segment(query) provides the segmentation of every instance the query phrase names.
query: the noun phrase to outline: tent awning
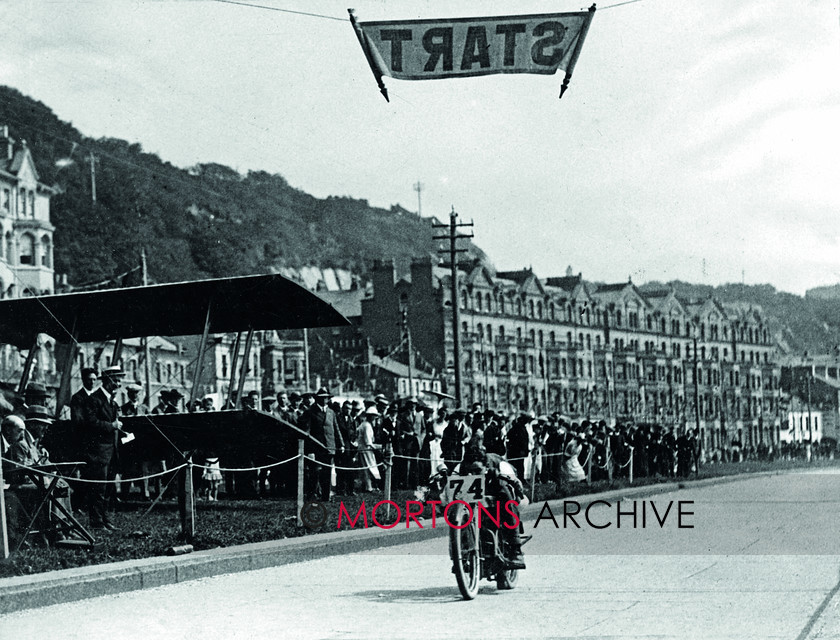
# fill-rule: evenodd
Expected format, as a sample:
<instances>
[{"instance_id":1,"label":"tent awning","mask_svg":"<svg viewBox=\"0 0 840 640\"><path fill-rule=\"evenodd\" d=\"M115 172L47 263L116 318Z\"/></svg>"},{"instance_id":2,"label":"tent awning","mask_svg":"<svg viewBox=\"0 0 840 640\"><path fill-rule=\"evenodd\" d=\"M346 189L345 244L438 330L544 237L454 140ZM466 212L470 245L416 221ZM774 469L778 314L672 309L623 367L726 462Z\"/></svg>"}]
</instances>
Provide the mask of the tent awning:
<instances>
[{"instance_id":1,"label":"tent awning","mask_svg":"<svg viewBox=\"0 0 840 640\"><path fill-rule=\"evenodd\" d=\"M197 335L202 333L209 305L211 310L209 332L226 333L250 329L259 330L277 330L349 325L349 321L329 304L307 289L279 274L273 274L154 285L150 286L12 299L0 301L0 342L26 348L32 345L38 333L46 333L60 342L96 342L131 337Z\"/></svg>"}]
</instances>

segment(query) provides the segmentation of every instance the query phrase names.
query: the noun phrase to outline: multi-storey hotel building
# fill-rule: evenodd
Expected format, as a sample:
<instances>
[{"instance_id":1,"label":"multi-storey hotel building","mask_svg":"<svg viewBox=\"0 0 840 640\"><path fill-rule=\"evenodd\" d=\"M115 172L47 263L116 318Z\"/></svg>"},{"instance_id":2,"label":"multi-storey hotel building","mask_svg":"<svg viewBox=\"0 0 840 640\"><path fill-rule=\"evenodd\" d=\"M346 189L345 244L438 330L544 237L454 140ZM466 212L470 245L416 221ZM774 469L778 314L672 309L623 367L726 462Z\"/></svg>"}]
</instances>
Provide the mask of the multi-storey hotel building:
<instances>
[{"instance_id":1,"label":"multi-storey hotel building","mask_svg":"<svg viewBox=\"0 0 840 640\"><path fill-rule=\"evenodd\" d=\"M760 310L737 304L723 304L714 299L691 301L679 298L672 290L642 291L631 282L601 285L585 282L580 274L541 279L530 270L494 273L478 264L470 270L459 270L458 289L463 399L467 402L479 401L507 411L532 410L541 413L558 411L578 419L634 420L700 428L707 447L717 447L739 438L746 446L779 442L780 374L770 333ZM399 343L403 329L397 319L406 318L417 357L438 370L449 392L454 388L452 313L450 272L423 258L412 263L410 277L397 279L392 263L377 263L372 272L373 296L362 302L363 330L374 344L385 346Z\"/></svg>"}]
</instances>

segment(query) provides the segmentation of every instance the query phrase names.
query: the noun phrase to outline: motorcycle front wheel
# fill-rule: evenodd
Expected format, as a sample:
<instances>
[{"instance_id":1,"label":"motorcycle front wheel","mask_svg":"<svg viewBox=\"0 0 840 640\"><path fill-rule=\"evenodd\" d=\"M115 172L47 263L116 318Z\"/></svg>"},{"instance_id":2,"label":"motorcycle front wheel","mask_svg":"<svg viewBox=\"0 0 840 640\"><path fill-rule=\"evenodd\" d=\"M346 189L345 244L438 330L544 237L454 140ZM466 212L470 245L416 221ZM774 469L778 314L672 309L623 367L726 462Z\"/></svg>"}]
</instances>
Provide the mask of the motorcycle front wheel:
<instances>
[{"instance_id":1,"label":"motorcycle front wheel","mask_svg":"<svg viewBox=\"0 0 840 640\"><path fill-rule=\"evenodd\" d=\"M478 593L480 574L479 533L476 519L471 517L469 510L462 504L455 504L454 513L451 519L450 538L450 547L453 569L459 589L464 599L470 600L475 598Z\"/></svg>"}]
</instances>

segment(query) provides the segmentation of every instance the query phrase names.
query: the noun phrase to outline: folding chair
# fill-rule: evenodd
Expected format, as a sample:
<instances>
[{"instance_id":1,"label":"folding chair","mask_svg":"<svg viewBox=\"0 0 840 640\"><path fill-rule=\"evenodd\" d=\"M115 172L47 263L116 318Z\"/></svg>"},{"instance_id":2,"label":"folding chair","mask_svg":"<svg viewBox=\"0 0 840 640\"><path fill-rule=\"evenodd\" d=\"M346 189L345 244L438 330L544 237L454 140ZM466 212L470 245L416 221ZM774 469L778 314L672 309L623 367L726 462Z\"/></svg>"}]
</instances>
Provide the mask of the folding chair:
<instances>
[{"instance_id":1,"label":"folding chair","mask_svg":"<svg viewBox=\"0 0 840 640\"><path fill-rule=\"evenodd\" d=\"M15 472L28 478L35 488L34 505L24 505L24 514L29 518L15 549L17 552L29 536L39 536L47 544L63 547L91 547L95 541L94 536L75 518L73 514L62 501L63 496L59 495L60 490L69 489L67 478L71 477L83 462L64 462L43 464L27 468L20 468ZM21 503L28 502L21 499Z\"/></svg>"}]
</instances>

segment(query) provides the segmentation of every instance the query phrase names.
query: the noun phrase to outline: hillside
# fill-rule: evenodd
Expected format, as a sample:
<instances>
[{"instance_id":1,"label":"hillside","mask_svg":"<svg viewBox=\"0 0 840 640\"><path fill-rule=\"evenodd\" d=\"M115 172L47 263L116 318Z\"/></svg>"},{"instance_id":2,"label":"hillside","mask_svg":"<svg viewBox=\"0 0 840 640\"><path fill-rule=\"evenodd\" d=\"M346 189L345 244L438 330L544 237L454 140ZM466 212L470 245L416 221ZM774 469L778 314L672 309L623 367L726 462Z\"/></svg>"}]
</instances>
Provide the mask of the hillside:
<instances>
[{"instance_id":1,"label":"hillside","mask_svg":"<svg viewBox=\"0 0 840 640\"><path fill-rule=\"evenodd\" d=\"M225 166L208 163L184 170L143 151L141 145L111 138L90 139L59 118L45 105L7 87L0 87L0 124L8 124L13 138L26 140L34 154L42 182L62 189L52 202L52 220L55 225L55 266L74 286L105 279L139 265L141 246L146 248L151 279L159 282L260 273L304 266L339 267L363 275L373 258L393 258L399 262L437 251L430 222L396 205L388 209L370 207L367 201L345 197L318 199L290 186L283 177L256 170L243 175ZM96 203L91 198L90 153L96 158ZM55 162L69 156L74 162L60 168ZM482 251L472 245L471 256L486 259Z\"/></svg>"},{"instance_id":2,"label":"hillside","mask_svg":"<svg viewBox=\"0 0 840 640\"><path fill-rule=\"evenodd\" d=\"M184 170L143 151L140 145L113 138L89 139L45 106L8 87L0 87L0 124L8 124L14 138L26 140L32 150L43 182L61 189L52 202L52 220L55 225L55 267L74 285L103 281L139 265L141 246L146 248L151 280L161 282L261 273L306 267L341 268L363 277L374 259L391 258L404 265L412 257L436 252L430 219L422 219L397 205L387 209L371 207L365 200L342 197L319 199L289 185L282 176L254 170L242 175L224 165L204 164ZM777 341L786 352L831 352L840 342L840 302L833 287L810 291L805 298L776 290L772 285L747 286L734 283L711 288L677 281L669 283L683 297L702 298L711 294L725 302L737 301L760 306L769 317ZM96 202L92 203L89 155L96 157ZM488 259L479 248L471 244L469 258ZM641 288L662 288L663 283L649 283ZM69 157L73 162L55 163Z\"/></svg>"}]
</instances>

